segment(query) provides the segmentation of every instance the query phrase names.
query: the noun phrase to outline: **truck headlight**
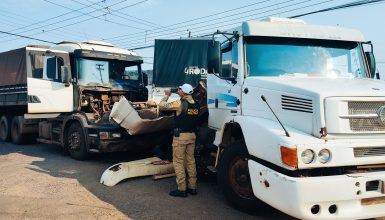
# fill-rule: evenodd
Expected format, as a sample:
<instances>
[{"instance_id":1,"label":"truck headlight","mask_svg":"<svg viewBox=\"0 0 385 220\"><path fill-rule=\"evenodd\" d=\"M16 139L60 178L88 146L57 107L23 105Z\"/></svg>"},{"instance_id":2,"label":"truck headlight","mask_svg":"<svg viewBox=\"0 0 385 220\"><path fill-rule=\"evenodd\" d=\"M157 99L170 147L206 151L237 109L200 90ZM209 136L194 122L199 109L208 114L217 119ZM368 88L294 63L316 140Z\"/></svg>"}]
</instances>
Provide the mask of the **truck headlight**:
<instances>
[{"instance_id":1,"label":"truck headlight","mask_svg":"<svg viewBox=\"0 0 385 220\"><path fill-rule=\"evenodd\" d=\"M100 140L104 140L109 139L110 134L108 133L110 132L99 132L99 136Z\"/></svg>"},{"instance_id":2,"label":"truck headlight","mask_svg":"<svg viewBox=\"0 0 385 220\"><path fill-rule=\"evenodd\" d=\"M302 161L306 164L308 164L312 162L313 162L314 158L315 158L315 154L313 150L309 149L306 150L305 150L301 153L301 157Z\"/></svg>"},{"instance_id":3,"label":"truck headlight","mask_svg":"<svg viewBox=\"0 0 385 220\"><path fill-rule=\"evenodd\" d=\"M121 133L113 133L110 135L114 138L121 138Z\"/></svg>"},{"instance_id":4,"label":"truck headlight","mask_svg":"<svg viewBox=\"0 0 385 220\"><path fill-rule=\"evenodd\" d=\"M111 139L121 138L122 136L122 134L118 132L99 132L99 136L100 140L104 140Z\"/></svg>"},{"instance_id":5,"label":"truck headlight","mask_svg":"<svg viewBox=\"0 0 385 220\"><path fill-rule=\"evenodd\" d=\"M322 163L326 163L329 162L330 158L331 158L331 154L329 150L327 149L322 149L318 154L319 161Z\"/></svg>"}]
</instances>

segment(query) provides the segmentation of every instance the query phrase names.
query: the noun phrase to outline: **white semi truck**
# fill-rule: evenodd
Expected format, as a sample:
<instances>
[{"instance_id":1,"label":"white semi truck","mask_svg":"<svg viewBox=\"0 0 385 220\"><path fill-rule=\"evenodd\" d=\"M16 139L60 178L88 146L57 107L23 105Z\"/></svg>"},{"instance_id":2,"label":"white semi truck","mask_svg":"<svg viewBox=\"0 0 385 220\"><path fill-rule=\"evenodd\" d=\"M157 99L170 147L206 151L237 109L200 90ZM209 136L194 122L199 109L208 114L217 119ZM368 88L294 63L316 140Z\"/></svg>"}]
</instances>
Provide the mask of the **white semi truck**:
<instances>
[{"instance_id":1,"label":"white semi truck","mask_svg":"<svg viewBox=\"0 0 385 220\"><path fill-rule=\"evenodd\" d=\"M137 104L137 110L149 107L144 104L148 99L147 76L141 72L142 57L131 51L114 47L109 43L94 41L77 43L73 42L63 42L50 47L42 46L31 46L0 53L0 140L5 141L11 141L16 144L24 142L28 136L34 136L41 142L61 145L66 152L76 159L85 159L91 153L119 151L137 147L153 146L159 143L162 133L155 133L144 135L129 135L126 130L109 120L109 114L114 103L123 96L128 100Z\"/></svg>"},{"instance_id":2,"label":"white semi truck","mask_svg":"<svg viewBox=\"0 0 385 220\"><path fill-rule=\"evenodd\" d=\"M214 168L217 172L218 182L229 202L239 209L258 209L261 201L283 212L300 219L358 219L385 216L385 83L377 79L372 43L366 41L360 32L342 27L309 25L300 20L270 18L264 21L251 21L245 22L233 32L226 34L220 44L213 39L209 50L205 39L201 52L207 59L207 89L208 127L199 131L198 137L207 148L216 151ZM166 84L178 77L195 71L183 71L188 66L179 68L180 73L164 74L156 69L158 65L171 66L181 57L190 57L182 54L188 53L194 46L184 47L182 40L174 40L172 46L155 48L154 73L155 82L162 82ZM113 185L133 173L129 164L119 163L106 170L102 177L101 182L107 185ZM196 164L208 163L205 156L201 154ZM155 93L161 92L162 88L154 88ZM163 48L163 52L157 53L159 48ZM165 78L158 81L162 73ZM214 139L207 133L214 134ZM197 43L192 39L191 44Z\"/></svg>"},{"instance_id":3,"label":"white semi truck","mask_svg":"<svg viewBox=\"0 0 385 220\"><path fill-rule=\"evenodd\" d=\"M213 145L217 148L215 164L219 184L229 202L239 209L257 209L260 200L281 211L301 219L335 219L371 218L385 215L385 83L377 79L372 43L366 41L360 31L334 26L322 26L305 24L302 20L271 18L263 21L248 21L229 33L224 33L219 47L213 40L212 49L208 53L206 47L202 47L202 54L208 54L207 97L207 106L209 113L208 128L200 131L215 133ZM169 50L162 53L169 54L166 58L174 61ZM176 77L164 78L167 84ZM154 63L159 64L156 52ZM175 40L174 50L180 40ZM155 87L154 92L163 90ZM178 57L184 57L177 51ZM157 73L155 64L153 72Z\"/></svg>"},{"instance_id":4,"label":"white semi truck","mask_svg":"<svg viewBox=\"0 0 385 220\"><path fill-rule=\"evenodd\" d=\"M260 200L292 216L302 219L352 219L385 216L385 82L376 79L373 51L364 52L365 44L372 46L358 31L341 27L309 25L300 20L276 19L272 18L264 21L251 21L245 22L221 44L221 63L218 74L208 74L207 84L208 92L209 127L216 131L214 144L218 146L217 161L218 182L230 202L239 208L254 208Z\"/></svg>"}]
</instances>

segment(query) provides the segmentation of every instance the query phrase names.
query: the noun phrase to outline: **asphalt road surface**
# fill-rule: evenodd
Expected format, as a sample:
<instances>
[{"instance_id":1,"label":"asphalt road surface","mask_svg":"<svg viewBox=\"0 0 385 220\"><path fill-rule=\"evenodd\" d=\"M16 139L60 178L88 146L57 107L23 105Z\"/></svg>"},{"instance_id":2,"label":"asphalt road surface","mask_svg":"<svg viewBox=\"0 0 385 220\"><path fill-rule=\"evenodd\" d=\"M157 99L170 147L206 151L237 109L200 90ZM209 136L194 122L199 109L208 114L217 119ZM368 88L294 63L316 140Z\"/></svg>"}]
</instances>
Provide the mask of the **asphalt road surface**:
<instances>
[{"instance_id":1,"label":"asphalt road surface","mask_svg":"<svg viewBox=\"0 0 385 220\"><path fill-rule=\"evenodd\" d=\"M119 219L291 219L286 215L273 209L264 207L260 212L249 214L236 210L227 204L216 183L214 178L199 181L198 190L199 195L186 198L174 198L169 196L168 192L176 187L174 177L155 181L148 177L137 178L124 181L113 187L108 187L99 183L100 178L105 169L118 162L129 161L148 157L149 155L134 153L102 154L94 156L89 161L77 161L61 154L61 148L57 146L44 144L16 145L0 142L0 219Z\"/></svg>"}]
</instances>

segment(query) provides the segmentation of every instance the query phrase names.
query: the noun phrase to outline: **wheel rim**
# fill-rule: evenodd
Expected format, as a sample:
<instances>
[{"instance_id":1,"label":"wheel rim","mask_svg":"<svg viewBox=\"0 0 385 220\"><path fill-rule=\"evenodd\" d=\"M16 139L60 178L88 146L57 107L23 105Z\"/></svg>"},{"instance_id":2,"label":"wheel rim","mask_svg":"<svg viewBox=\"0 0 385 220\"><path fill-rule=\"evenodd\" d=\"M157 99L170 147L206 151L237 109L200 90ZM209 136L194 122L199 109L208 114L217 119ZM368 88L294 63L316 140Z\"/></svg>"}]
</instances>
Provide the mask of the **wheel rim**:
<instances>
[{"instance_id":1,"label":"wheel rim","mask_svg":"<svg viewBox=\"0 0 385 220\"><path fill-rule=\"evenodd\" d=\"M247 199L252 199L254 195L253 194L251 183L248 166L248 158L244 156L243 157L239 156L234 159L230 165L229 174L229 181L233 190L239 197Z\"/></svg>"},{"instance_id":2,"label":"wheel rim","mask_svg":"<svg viewBox=\"0 0 385 220\"><path fill-rule=\"evenodd\" d=\"M80 135L81 135L79 131L75 131L73 132L69 135L69 139L68 142L69 148L70 150L74 150L76 151L80 149L80 137L81 139Z\"/></svg>"}]
</instances>

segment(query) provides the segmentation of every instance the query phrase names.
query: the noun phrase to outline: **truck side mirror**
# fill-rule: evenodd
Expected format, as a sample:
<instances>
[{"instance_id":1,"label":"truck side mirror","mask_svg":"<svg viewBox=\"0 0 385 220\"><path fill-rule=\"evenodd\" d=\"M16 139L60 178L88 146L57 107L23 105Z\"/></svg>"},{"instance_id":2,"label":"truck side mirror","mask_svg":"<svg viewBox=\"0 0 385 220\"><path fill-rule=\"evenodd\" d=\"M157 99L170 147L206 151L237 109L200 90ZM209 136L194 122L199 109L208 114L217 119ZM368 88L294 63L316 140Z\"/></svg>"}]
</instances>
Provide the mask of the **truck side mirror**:
<instances>
[{"instance_id":1,"label":"truck side mirror","mask_svg":"<svg viewBox=\"0 0 385 220\"><path fill-rule=\"evenodd\" d=\"M365 52L365 54L369 68L371 78L374 78L376 75L376 64L375 57L373 53L374 52Z\"/></svg>"},{"instance_id":2,"label":"truck side mirror","mask_svg":"<svg viewBox=\"0 0 385 220\"><path fill-rule=\"evenodd\" d=\"M66 87L69 87L72 81L71 73L70 71L70 67L68 66L61 66L61 71L63 75L63 81Z\"/></svg>"},{"instance_id":3,"label":"truck side mirror","mask_svg":"<svg viewBox=\"0 0 385 220\"><path fill-rule=\"evenodd\" d=\"M144 86L148 86L148 75L146 73L142 72L143 82Z\"/></svg>"},{"instance_id":4,"label":"truck side mirror","mask_svg":"<svg viewBox=\"0 0 385 220\"><path fill-rule=\"evenodd\" d=\"M221 57L220 43L217 41L213 41L209 43L208 52L208 61L207 59L208 65L208 73L219 73L221 68L220 69L221 63Z\"/></svg>"}]
</instances>

